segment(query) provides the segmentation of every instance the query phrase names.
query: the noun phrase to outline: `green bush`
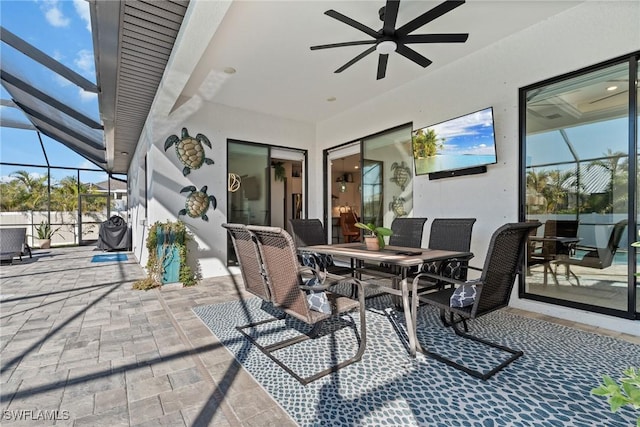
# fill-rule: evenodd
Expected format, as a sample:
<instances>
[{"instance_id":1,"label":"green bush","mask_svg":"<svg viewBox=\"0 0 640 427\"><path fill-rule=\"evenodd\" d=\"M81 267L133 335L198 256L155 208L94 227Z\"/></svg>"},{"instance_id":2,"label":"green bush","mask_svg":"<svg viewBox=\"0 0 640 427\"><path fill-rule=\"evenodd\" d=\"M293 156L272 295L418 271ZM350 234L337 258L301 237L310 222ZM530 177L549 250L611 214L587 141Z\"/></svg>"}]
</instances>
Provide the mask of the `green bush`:
<instances>
[{"instance_id":1,"label":"green bush","mask_svg":"<svg viewBox=\"0 0 640 427\"><path fill-rule=\"evenodd\" d=\"M157 251L157 231L161 227L164 235L174 234L175 239L172 243L178 247L180 258L179 279L182 283L184 287L197 285L197 281L193 272L187 263L187 253L188 255L187 242L192 238L182 221L173 222L169 221L164 223L158 222L154 223L150 228L146 243L146 247L148 252L148 258L146 266L148 277L134 283L133 289L146 290L161 286L162 282L163 268L163 260L158 258Z\"/></svg>"},{"instance_id":2,"label":"green bush","mask_svg":"<svg viewBox=\"0 0 640 427\"><path fill-rule=\"evenodd\" d=\"M592 394L600 396L607 396L611 411L615 412L620 408L628 404L635 409L640 410L640 369L632 367L623 371L624 376L620 380L620 385L608 375L603 375L603 384L598 387L591 390ZM640 427L640 417L639 415L636 425Z\"/></svg>"}]
</instances>

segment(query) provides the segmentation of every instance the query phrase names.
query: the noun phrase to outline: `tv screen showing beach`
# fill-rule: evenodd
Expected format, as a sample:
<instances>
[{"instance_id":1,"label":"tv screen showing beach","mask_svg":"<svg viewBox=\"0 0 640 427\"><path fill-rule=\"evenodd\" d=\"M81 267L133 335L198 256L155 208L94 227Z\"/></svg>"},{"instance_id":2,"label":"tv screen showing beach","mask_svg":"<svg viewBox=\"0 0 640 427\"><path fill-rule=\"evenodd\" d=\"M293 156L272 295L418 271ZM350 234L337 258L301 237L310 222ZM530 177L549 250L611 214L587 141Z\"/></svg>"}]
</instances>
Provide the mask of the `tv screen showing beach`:
<instances>
[{"instance_id":1,"label":"tv screen showing beach","mask_svg":"<svg viewBox=\"0 0 640 427\"><path fill-rule=\"evenodd\" d=\"M488 108L465 115L414 131L412 141L416 175L422 175L436 172L465 169L490 164L497 163L495 143L492 106Z\"/></svg>"}]
</instances>

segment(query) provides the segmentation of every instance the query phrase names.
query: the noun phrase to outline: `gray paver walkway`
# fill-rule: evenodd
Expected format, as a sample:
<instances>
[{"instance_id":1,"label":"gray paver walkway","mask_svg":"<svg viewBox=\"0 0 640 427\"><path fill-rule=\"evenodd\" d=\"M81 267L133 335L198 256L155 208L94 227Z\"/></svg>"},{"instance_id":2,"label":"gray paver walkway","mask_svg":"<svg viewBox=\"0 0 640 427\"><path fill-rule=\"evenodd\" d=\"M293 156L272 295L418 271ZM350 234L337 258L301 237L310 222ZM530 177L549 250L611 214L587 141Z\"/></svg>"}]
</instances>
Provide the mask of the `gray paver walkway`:
<instances>
[{"instance_id":1,"label":"gray paver walkway","mask_svg":"<svg viewBox=\"0 0 640 427\"><path fill-rule=\"evenodd\" d=\"M130 253L128 261L92 263L91 258L101 252L92 247L34 250L33 258L0 266L0 404L2 425L121 426L269 426L296 425L278 405L243 369L191 311L195 305L219 303L247 295L237 289L233 278L205 279L197 287L185 288L173 285L145 292L130 289L133 283L144 276L144 271ZM246 399L261 403L247 408Z\"/></svg>"}]
</instances>

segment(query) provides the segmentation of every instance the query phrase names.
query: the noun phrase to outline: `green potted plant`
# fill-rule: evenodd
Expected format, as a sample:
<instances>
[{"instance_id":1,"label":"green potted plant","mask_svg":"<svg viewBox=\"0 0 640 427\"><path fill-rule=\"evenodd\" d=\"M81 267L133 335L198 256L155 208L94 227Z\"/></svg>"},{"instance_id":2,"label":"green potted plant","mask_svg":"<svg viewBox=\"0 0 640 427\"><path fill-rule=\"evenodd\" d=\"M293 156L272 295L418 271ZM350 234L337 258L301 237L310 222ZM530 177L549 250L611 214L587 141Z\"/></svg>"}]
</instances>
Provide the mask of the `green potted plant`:
<instances>
[{"instance_id":1,"label":"green potted plant","mask_svg":"<svg viewBox=\"0 0 640 427\"><path fill-rule=\"evenodd\" d=\"M615 412L624 405L628 405L637 410L640 409L640 371L633 367L623 370L623 376L620 380L620 384L607 375L603 375L603 383L598 387L591 390L592 394L600 396L607 396L611 411ZM640 427L640 416L637 420L636 426Z\"/></svg>"},{"instance_id":2,"label":"green potted plant","mask_svg":"<svg viewBox=\"0 0 640 427\"><path fill-rule=\"evenodd\" d=\"M64 240L64 238L58 231L60 227L52 229L49 223L45 221L41 221L39 225L35 227L36 233L39 240L39 245L41 249L45 249L50 248L51 242L52 237L56 234L60 235Z\"/></svg>"},{"instance_id":3,"label":"green potted plant","mask_svg":"<svg viewBox=\"0 0 640 427\"><path fill-rule=\"evenodd\" d=\"M384 236L390 236L394 233L391 229L384 227L377 227L375 224L371 223L366 224L361 222L356 222L355 226L368 232L368 234L364 236L365 242L367 249L374 250L379 250L383 249L385 245Z\"/></svg>"}]
</instances>

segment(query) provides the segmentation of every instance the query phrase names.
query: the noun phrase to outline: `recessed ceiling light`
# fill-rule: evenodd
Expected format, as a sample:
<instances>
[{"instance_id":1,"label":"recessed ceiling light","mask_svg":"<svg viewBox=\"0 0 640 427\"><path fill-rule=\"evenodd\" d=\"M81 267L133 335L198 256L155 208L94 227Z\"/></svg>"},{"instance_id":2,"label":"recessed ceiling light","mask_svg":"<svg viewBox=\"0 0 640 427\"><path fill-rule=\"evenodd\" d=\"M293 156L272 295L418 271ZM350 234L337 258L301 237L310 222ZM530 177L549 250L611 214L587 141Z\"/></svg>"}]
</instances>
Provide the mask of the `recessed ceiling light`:
<instances>
[{"instance_id":1,"label":"recessed ceiling light","mask_svg":"<svg viewBox=\"0 0 640 427\"><path fill-rule=\"evenodd\" d=\"M223 69L223 72L227 74L232 74L236 73L236 69L232 67L227 67Z\"/></svg>"},{"instance_id":2,"label":"recessed ceiling light","mask_svg":"<svg viewBox=\"0 0 640 427\"><path fill-rule=\"evenodd\" d=\"M607 91L613 91L617 89L619 87L617 86L613 85L615 86L611 86L607 87Z\"/></svg>"},{"instance_id":3,"label":"recessed ceiling light","mask_svg":"<svg viewBox=\"0 0 640 427\"><path fill-rule=\"evenodd\" d=\"M326 99L328 102L332 102L336 101L337 98L333 96L329 97Z\"/></svg>"},{"instance_id":4,"label":"recessed ceiling light","mask_svg":"<svg viewBox=\"0 0 640 427\"><path fill-rule=\"evenodd\" d=\"M125 151L122 151L121 154L127 156L129 155L129 153Z\"/></svg>"},{"instance_id":5,"label":"recessed ceiling light","mask_svg":"<svg viewBox=\"0 0 640 427\"><path fill-rule=\"evenodd\" d=\"M356 165L355 164L354 169L359 169L359 167L360 166Z\"/></svg>"}]
</instances>

